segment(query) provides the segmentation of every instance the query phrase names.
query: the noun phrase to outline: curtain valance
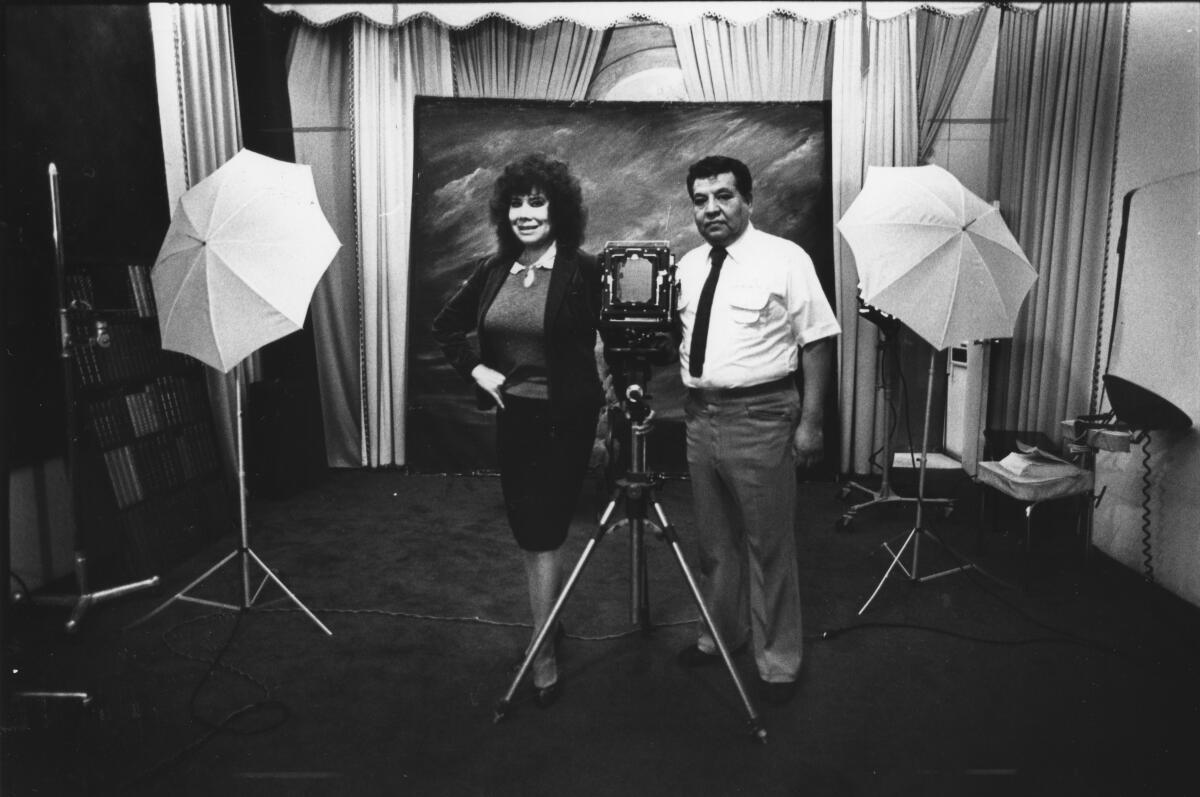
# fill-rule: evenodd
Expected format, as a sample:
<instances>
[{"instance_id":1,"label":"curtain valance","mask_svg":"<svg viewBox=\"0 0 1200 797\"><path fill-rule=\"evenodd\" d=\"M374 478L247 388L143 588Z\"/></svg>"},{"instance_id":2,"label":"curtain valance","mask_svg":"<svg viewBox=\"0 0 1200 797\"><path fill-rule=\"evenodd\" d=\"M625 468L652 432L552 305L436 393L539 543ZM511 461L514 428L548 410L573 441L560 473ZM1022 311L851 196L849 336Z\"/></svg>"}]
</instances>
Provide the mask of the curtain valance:
<instances>
[{"instance_id":1,"label":"curtain valance","mask_svg":"<svg viewBox=\"0 0 1200 797\"><path fill-rule=\"evenodd\" d=\"M502 18L528 28L538 28L552 22L570 21L594 29L605 29L627 22L653 22L671 26L687 26L707 16L737 24L750 24L777 13L805 20L827 20L844 14L860 12L865 4L867 15L874 20L887 19L923 8L953 16L973 13L985 2L816 2L677 2L650 4L639 2L568 2L463 3L265 4L275 14L297 16L313 26L324 27L349 18L360 18L380 27L400 26L419 18L432 18L453 29L468 28L485 19ZM1035 10L1041 3L1013 3L1014 7Z\"/></svg>"}]
</instances>

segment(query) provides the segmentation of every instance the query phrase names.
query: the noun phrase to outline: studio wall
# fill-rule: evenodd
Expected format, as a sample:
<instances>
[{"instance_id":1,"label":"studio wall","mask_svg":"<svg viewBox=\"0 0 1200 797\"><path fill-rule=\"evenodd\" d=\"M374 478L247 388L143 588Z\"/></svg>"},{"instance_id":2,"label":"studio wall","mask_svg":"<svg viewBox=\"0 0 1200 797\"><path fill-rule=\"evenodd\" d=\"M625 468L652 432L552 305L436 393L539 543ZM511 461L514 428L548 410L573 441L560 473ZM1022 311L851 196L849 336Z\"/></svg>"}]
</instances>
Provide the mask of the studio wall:
<instances>
[{"instance_id":1,"label":"studio wall","mask_svg":"<svg viewBox=\"0 0 1200 797\"><path fill-rule=\"evenodd\" d=\"M1200 162L1200 55L1200 5L1193 3L1133 3L1130 12L1129 47L1123 91L1115 178L1113 231L1108 260L1110 267L1105 317L1101 321L1105 331L1112 326L1111 310L1116 297L1117 248L1122 198L1132 190L1195 170ZM1128 453L1102 452L1097 456L1097 490L1104 493L1095 514L1094 542L1101 551L1189 602L1200 606L1200 535L1196 520L1200 512L1200 436L1195 426L1185 433L1151 435L1149 485L1143 485L1145 446L1138 443ZM1192 307L1189 313L1156 313L1158 346L1163 355L1196 358L1198 353L1180 345L1200 324L1200 308ZM1139 261L1144 272L1130 279L1166 279L1153 261ZM1143 538L1144 510L1148 510L1149 538ZM1147 574L1147 545L1150 559Z\"/></svg>"}]
</instances>

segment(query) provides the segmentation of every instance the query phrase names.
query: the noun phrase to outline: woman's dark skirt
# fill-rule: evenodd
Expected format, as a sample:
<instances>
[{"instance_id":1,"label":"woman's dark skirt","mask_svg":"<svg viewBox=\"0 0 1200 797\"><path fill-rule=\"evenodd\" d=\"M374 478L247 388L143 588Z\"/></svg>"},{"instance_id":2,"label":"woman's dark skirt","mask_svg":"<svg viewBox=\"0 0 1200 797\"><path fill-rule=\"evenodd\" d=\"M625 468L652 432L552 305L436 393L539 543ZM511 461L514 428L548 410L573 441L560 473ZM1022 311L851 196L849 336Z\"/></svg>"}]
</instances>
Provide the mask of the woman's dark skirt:
<instances>
[{"instance_id":1,"label":"woman's dark skirt","mask_svg":"<svg viewBox=\"0 0 1200 797\"><path fill-rule=\"evenodd\" d=\"M505 396L505 409L497 411L497 447L502 489L507 515L514 538L522 549L533 552L551 551L560 547L565 541L587 472L596 433L598 409L588 406L573 407L552 421L549 400Z\"/></svg>"}]
</instances>

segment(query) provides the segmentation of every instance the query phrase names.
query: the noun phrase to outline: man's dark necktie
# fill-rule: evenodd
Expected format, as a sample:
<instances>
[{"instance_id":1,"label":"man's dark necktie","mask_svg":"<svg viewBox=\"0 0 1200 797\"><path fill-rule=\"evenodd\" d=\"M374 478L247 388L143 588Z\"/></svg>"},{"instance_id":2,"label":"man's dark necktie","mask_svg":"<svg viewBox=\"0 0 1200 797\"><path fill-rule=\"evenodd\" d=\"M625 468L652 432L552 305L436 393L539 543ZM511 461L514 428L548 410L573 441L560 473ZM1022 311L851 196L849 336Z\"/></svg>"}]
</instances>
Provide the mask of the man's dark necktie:
<instances>
[{"instance_id":1,"label":"man's dark necktie","mask_svg":"<svg viewBox=\"0 0 1200 797\"><path fill-rule=\"evenodd\" d=\"M711 312L715 290L722 266L728 252L724 247L713 246L711 252L711 268L701 291L691 339L691 347L689 357L689 371L691 376L699 378L702 373L705 357Z\"/></svg>"}]
</instances>

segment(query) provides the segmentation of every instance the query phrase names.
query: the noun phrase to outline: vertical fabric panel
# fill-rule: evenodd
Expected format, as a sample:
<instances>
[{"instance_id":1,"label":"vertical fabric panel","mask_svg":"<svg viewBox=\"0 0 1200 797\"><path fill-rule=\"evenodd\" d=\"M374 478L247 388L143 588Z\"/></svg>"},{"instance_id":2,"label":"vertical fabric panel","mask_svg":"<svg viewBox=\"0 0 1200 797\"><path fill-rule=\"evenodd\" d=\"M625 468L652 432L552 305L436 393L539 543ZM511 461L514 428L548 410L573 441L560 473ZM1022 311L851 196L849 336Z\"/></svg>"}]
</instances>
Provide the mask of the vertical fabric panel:
<instances>
[{"instance_id":1,"label":"vertical fabric panel","mask_svg":"<svg viewBox=\"0 0 1200 797\"><path fill-rule=\"evenodd\" d=\"M920 123L918 162L924 164L931 153L934 141L942 125L941 119L948 113L966 68L972 56L986 17L987 7L983 7L968 15L950 17L925 8L917 11L917 43L919 58L917 73L917 95Z\"/></svg>"},{"instance_id":2,"label":"vertical fabric panel","mask_svg":"<svg viewBox=\"0 0 1200 797\"><path fill-rule=\"evenodd\" d=\"M817 22L776 14L750 24L742 25L706 17L690 25L673 27L675 43L689 99L695 101L808 101L825 99L826 76L832 25L830 21Z\"/></svg>"},{"instance_id":3,"label":"vertical fabric panel","mask_svg":"<svg viewBox=\"0 0 1200 797\"><path fill-rule=\"evenodd\" d=\"M918 136L915 65L915 16L910 14L886 20L866 20L869 67L864 77L860 14L847 14L835 19L833 91L833 184L834 220L840 219L861 189L867 166L915 166ZM886 432L884 403L876 399L877 329L871 323L860 322L857 312L858 276L852 252L839 233L834 250L837 282L838 314L843 330L839 343L839 403L841 426L840 465L842 472L864 474L870 471L872 454Z\"/></svg>"},{"instance_id":4,"label":"vertical fabric panel","mask_svg":"<svg viewBox=\"0 0 1200 797\"><path fill-rule=\"evenodd\" d=\"M178 126L164 136L164 147L173 141L182 151L163 154L166 164L179 164L183 170L182 179L168 178L171 193L190 188L213 172L241 149L242 142L231 25L228 7L214 5L174 4L154 7L155 16L168 15L170 24L154 25L154 36L171 36L170 49L174 56L174 85L166 89L175 92L178 102L170 106L178 112L178 118L163 117L162 125ZM237 422L234 372L223 374L214 369L206 369L206 379L226 474L237 476ZM257 351L239 364L242 387L257 378ZM168 197L173 213L181 193ZM159 80L168 80L164 70L159 70ZM167 50L165 42L156 50Z\"/></svg>"},{"instance_id":5,"label":"vertical fabric panel","mask_svg":"<svg viewBox=\"0 0 1200 797\"><path fill-rule=\"evenodd\" d=\"M409 252L411 209L414 98L418 93L449 96L453 90L448 33L438 24L422 18L396 29L382 29L356 18L351 30L353 152L361 286L363 375L364 387L363 462L373 467L404 464L407 351Z\"/></svg>"},{"instance_id":6,"label":"vertical fabric panel","mask_svg":"<svg viewBox=\"0 0 1200 797\"><path fill-rule=\"evenodd\" d=\"M531 31L504 19L487 19L465 30L451 32L453 57L458 96L522 99L571 100L585 99L596 66L603 41L603 32L590 29L568 21L553 22Z\"/></svg>"},{"instance_id":7,"label":"vertical fabric panel","mask_svg":"<svg viewBox=\"0 0 1200 797\"><path fill-rule=\"evenodd\" d=\"M1011 346L999 363L1003 402L991 412L993 426L1042 432L1054 437L1060 421L1089 411L1096 330L1111 217L1112 176L1123 44L1122 29L1125 5L1043 5L1035 17L1005 10L1001 27L994 115L1005 120L992 144L990 182L997 187L1003 213L1040 276L1022 310Z\"/></svg>"},{"instance_id":8,"label":"vertical fabric panel","mask_svg":"<svg viewBox=\"0 0 1200 797\"><path fill-rule=\"evenodd\" d=\"M335 467L357 467L364 464L361 444L360 293L356 240L357 234L354 212L354 187L349 85L348 25L317 29L303 25L295 27L289 53L288 84L296 161L311 166L322 208L339 239L344 242L315 292L310 305L328 465Z\"/></svg>"}]
</instances>

